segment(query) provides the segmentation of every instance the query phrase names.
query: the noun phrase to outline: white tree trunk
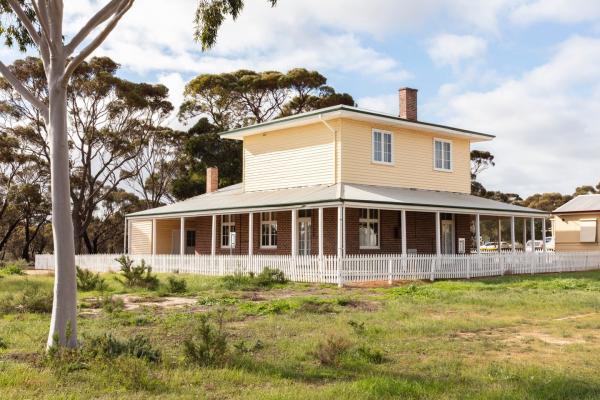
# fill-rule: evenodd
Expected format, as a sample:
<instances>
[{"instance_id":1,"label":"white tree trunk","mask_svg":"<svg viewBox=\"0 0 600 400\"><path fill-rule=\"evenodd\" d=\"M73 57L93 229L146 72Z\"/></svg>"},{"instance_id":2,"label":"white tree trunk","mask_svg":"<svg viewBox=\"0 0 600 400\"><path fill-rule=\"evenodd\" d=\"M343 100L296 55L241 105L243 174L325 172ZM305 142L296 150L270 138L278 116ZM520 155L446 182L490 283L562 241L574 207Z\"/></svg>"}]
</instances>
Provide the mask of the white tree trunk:
<instances>
[{"instance_id":1,"label":"white tree trunk","mask_svg":"<svg viewBox=\"0 0 600 400\"><path fill-rule=\"evenodd\" d=\"M66 83L61 82L65 69L65 59L64 54L56 55L52 58L48 81L49 89L49 116L48 121L51 144L50 148L51 156L51 186L52 218L55 264L54 297L51 322L47 344L48 348L55 345L70 347L77 347L77 293L73 226L71 217L69 152L68 148L67 131Z\"/></svg>"}]
</instances>

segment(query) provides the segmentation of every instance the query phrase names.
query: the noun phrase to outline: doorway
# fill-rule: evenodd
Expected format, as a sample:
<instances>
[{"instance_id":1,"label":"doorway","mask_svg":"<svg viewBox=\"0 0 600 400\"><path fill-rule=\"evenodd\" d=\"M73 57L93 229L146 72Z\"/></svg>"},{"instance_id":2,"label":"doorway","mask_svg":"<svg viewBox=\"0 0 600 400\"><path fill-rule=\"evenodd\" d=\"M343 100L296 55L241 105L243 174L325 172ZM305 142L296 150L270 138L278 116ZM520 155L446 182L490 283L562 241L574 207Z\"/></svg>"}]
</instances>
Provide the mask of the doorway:
<instances>
[{"instance_id":1,"label":"doorway","mask_svg":"<svg viewBox=\"0 0 600 400\"><path fill-rule=\"evenodd\" d=\"M299 212L298 225L298 255L310 255L311 253L312 224L311 210L302 210Z\"/></svg>"},{"instance_id":2,"label":"doorway","mask_svg":"<svg viewBox=\"0 0 600 400\"><path fill-rule=\"evenodd\" d=\"M453 219L445 219L441 221L441 248L442 254L455 254L454 243L454 223Z\"/></svg>"}]
</instances>

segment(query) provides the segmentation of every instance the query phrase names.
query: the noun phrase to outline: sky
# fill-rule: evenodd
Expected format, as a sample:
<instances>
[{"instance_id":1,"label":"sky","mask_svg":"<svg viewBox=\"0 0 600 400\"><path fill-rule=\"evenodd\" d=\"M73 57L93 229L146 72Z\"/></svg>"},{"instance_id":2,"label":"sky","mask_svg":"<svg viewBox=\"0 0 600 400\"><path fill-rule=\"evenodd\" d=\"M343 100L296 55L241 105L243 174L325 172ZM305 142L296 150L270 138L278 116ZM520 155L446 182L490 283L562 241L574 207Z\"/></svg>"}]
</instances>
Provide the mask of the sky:
<instances>
[{"instance_id":1,"label":"sky","mask_svg":"<svg viewBox=\"0 0 600 400\"><path fill-rule=\"evenodd\" d=\"M159 82L169 87L172 101L177 107L182 101L184 84L197 74L234 71L241 68L259 70L286 70L297 67L319 70L337 91L350 93L362 108L398 114L398 88L408 86L419 89L419 119L497 135L495 140L473 146L495 154L496 166L482 173L480 179L487 189L515 192L525 196L538 192L572 193L576 186L600 182L600 1L596 0L365 0L280 0L276 8L269 7L266 0L246 0L246 8L237 21L227 21L220 32L217 47L204 54L193 40L193 18L197 0L138 0L96 54L109 56L122 65L121 76L134 81ZM65 0L66 36L72 35L105 1L84 0ZM15 57L14 51L0 49L0 57L6 62ZM170 123L179 125L174 117Z\"/></svg>"}]
</instances>

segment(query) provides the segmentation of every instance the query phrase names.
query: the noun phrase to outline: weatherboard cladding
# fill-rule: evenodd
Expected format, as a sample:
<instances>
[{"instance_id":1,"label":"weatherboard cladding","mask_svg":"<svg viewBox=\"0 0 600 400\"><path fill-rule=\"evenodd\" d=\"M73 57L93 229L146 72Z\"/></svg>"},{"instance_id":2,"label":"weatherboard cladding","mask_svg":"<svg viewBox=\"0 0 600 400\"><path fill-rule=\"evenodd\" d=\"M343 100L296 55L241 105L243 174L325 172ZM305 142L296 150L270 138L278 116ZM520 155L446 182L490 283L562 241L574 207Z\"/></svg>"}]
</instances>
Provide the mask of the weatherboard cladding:
<instances>
[{"instance_id":1,"label":"weatherboard cladding","mask_svg":"<svg viewBox=\"0 0 600 400\"><path fill-rule=\"evenodd\" d=\"M532 215L537 214L544 215L543 211L513 205L462 193L352 184L320 185L314 186L263 191L245 192L239 184L173 204L131 214L127 217L169 216L186 215L197 213L235 213L236 210L265 209L281 207L290 207L315 204L340 203L358 203L378 205L385 209L385 205L429 208L433 211L437 209L474 210Z\"/></svg>"}]
</instances>

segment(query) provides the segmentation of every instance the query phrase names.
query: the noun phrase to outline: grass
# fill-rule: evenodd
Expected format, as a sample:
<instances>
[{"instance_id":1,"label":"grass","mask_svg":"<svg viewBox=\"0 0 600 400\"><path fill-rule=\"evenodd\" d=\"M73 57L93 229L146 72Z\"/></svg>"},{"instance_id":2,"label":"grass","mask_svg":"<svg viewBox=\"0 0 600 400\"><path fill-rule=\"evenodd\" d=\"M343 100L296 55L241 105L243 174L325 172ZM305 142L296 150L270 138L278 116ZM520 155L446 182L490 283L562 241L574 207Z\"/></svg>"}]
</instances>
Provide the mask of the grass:
<instances>
[{"instance_id":1,"label":"grass","mask_svg":"<svg viewBox=\"0 0 600 400\"><path fill-rule=\"evenodd\" d=\"M600 399L600 272L570 274L508 277L467 281L440 281L433 283L415 283L387 288L336 288L332 286L287 283L264 287L225 279L178 275L186 281L186 292L178 295L195 300L183 307L163 307L168 278L176 275L159 274L161 286L155 291L127 288L114 279L115 274L102 274L108 286L106 292L80 292L80 308L79 337L84 341L110 334L123 340L143 334L149 341L147 345L160 352L160 362L152 362L125 354L110 358L77 359L60 367L44 361L43 350L49 324L48 313L9 312L0 317L0 379L1 399L35 398L40 399L231 399L334 399L345 398L368 399ZM187 362L183 343L200 324L200 315L223 313L228 350L224 365L206 366ZM51 290L53 277L8 275L0 277L0 296L17 296L32 286ZM89 306L110 295L117 299L127 296L125 309L109 311Z\"/></svg>"}]
</instances>

